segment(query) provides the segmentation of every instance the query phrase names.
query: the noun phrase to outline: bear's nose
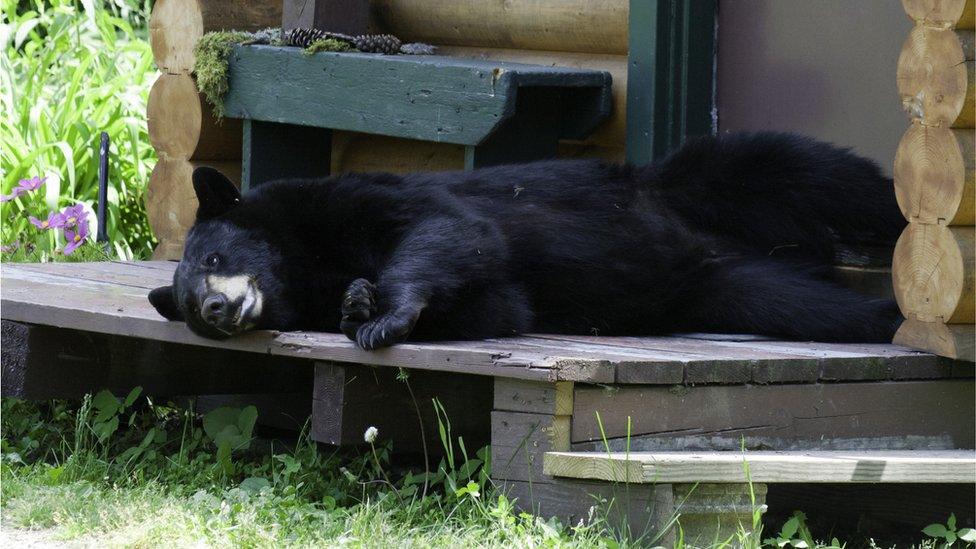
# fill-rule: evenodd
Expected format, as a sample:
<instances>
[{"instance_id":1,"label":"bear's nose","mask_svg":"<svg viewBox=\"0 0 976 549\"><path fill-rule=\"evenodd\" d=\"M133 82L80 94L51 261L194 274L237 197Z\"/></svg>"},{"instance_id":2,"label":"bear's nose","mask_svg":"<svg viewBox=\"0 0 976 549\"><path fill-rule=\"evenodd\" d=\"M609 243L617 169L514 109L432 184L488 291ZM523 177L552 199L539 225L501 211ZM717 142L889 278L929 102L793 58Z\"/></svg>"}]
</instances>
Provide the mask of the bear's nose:
<instances>
[{"instance_id":1,"label":"bear's nose","mask_svg":"<svg viewBox=\"0 0 976 549\"><path fill-rule=\"evenodd\" d=\"M201 313L205 321L211 324L216 324L225 314L227 306L227 299L221 292L216 294L212 294L205 298L202 305Z\"/></svg>"}]
</instances>

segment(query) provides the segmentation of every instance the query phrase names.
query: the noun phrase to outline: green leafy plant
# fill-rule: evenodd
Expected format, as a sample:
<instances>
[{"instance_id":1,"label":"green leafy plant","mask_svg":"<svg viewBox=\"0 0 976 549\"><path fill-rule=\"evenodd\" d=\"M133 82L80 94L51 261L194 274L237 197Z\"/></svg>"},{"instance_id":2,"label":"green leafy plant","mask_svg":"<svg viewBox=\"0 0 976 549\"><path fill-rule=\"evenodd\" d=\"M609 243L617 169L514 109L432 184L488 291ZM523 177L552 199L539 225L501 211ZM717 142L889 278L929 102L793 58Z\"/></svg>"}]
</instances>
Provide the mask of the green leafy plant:
<instances>
[{"instance_id":1,"label":"green leafy plant","mask_svg":"<svg viewBox=\"0 0 976 549\"><path fill-rule=\"evenodd\" d=\"M254 406L248 406L244 408L219 407L204 415L203 422L204 431L213 441L217 448L216 458L219 465L224 472L229 475L234 473L234 465L231 459L232 452L236 450L245 450L249 448L258 413Z\"/></svg>"},{"instance_id":2,"label":"green leafy plant","mask_svg":"<svg viewBox=\"0 0 976 549\"><path fill-rule=\"evenodd\" d=\"M98 137L101 130L108 133L112 143L106 226L113 245L112 254L121 258L148 257L154 244L144 209L145 187L156 155L149 144L145 115L149 88L156 75L145 29L134 30L132 22L145 22L149 5L66 0L0 1L0 135L0 193L8 196L23 179L38 175L46 178L44 191L0 204L0 243L7 248L47 247L50 234L31 228L28 216L79 203L92 213L97 194Z\"/></svg>"},{"instance_id":3,"label":"green leafy plant","mask_svg":"<svg viewBox=\"0 0 976 549\"><path fill-rule=\"evenodd\" d=\"M806 522L807 518L803 512L795 511L792 517L786 521L780 530L780 532L773 537L765 539L763 543L768 546L775 547L792 547L798 549L811 549L815 547L825 549L844 549L845 544L841 544L837 538L833 538L829 545L816 542Z\"/></svg>"},{"instance_id":4,"label":"green leafy plant","mask_svg":"<svg viewBox=\"0 0 976 549\"><path fill-rule=\"evenodd\" d=\"M944 542L943 547L949 547L953 545L958 541L961 541L968 545L976 544L976 530L969 528L957 529L956 518L954 514L950 514L945 525L938 523L934 523L927 526L922 530L924 534L940 542Z\"/></svg>"}]
</instances>

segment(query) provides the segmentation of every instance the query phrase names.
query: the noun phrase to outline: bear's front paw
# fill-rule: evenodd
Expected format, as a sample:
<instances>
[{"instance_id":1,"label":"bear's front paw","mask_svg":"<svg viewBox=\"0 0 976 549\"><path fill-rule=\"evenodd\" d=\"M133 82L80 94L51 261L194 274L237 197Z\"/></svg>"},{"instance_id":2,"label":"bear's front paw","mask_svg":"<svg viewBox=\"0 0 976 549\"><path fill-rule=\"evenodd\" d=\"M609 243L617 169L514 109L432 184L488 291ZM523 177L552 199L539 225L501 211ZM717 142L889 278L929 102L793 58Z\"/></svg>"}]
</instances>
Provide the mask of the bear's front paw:
<instances>
[{"instance_id":1,"label":"bear's front paw","mask_svg":"<svg viewBox=\"0 0 976 549\"><path fill-rule=\"evenodd\" d=\"M372 350L393 345L406 339L412 330L416 321L417 316L412 314L405 314L401 311L384 314L374 320L364 323L357 332L355 340L360 347L365 350Z\"/></svg>"},{"instance_id":2,"label":"bear's front paw","mask_svg":"<svg viewBox=\"0 0 976 549\"><path fill-rule=\"evenodd\" d=\"M353 281L344 293L341 308L340 330L350 339L356 341L359 328L374 315L376 310L376 288L372 283L365 279L360 278Z\"/></svg>"}]
</instances>

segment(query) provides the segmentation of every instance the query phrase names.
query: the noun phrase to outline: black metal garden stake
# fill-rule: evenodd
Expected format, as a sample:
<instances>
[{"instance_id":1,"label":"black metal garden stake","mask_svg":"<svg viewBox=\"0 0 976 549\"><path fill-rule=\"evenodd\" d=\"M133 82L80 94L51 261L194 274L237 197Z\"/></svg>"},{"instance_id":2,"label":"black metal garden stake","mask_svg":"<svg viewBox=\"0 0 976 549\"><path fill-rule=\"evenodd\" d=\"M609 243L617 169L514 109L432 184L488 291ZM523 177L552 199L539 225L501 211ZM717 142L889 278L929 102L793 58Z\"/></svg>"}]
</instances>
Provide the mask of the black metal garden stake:
<instances>
[{"instance_id":1,"label":"black metal garden stake","mask_svg":"<svg viewBox=\"0 0 976 549\"><path fill-rule=\"evenodd\" d=\"M96 241L108 243L107 230L106 231L107 223L106 215L107 209L107 189L109 172L108 163L108 158L110 141L107 132L101 132L100 136L99 159L98 186L97 209L97 228Z\"/></svg>"}]
</instances>

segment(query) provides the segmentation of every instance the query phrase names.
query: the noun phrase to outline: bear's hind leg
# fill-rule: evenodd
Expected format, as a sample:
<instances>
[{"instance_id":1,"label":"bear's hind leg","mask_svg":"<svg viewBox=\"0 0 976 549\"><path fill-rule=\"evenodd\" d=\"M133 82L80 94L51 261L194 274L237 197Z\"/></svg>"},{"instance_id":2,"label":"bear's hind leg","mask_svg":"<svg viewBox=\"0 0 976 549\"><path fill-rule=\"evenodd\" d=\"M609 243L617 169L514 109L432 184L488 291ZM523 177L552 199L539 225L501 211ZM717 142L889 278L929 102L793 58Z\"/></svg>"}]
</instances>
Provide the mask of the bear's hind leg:
<instances>
[{"instance_id":1,"label":"bear's hind leg","mask_svg":"<svg viewBox=\"0 0 976 549\"><path fill-rule=\"evenodd\" d=\"M731 333L753 333L798 340L829 342L890 342L902 318L894 301L865 296L823 279L810 271L789 263L749 257L719 259L704 267L697 278L694 290L679 301L678 321L680 330Z\"/></svg>"}]
</instances>

